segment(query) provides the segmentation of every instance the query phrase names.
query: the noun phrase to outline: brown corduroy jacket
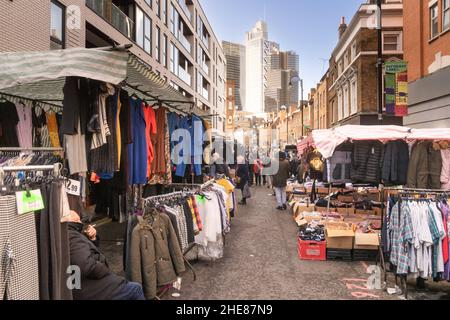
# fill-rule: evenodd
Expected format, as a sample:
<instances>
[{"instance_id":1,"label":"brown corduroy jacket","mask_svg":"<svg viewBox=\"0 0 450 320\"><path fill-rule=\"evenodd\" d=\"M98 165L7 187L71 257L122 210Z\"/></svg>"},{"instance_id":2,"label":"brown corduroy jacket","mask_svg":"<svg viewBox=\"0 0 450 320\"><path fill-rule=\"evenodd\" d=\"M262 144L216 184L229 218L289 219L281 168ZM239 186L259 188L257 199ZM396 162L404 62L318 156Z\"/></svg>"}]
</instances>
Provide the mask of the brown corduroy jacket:
<instances>
[{"instance_id":1,"label":"brown corduroy jacket","mask_svg":"<svg viewBox=\"0 0 450 320\"><path fill-rule=\"evenodd\" d=\"M175 282L177 277L181 275L185 270L184 260L176 233L168 216L161 214L155 211L146 214L133 231L131 241L130 251L131 265L131 281L141 283L143 286L146 299L154 299L157 295L157 288Z\"/></svg>"}]
</instances>

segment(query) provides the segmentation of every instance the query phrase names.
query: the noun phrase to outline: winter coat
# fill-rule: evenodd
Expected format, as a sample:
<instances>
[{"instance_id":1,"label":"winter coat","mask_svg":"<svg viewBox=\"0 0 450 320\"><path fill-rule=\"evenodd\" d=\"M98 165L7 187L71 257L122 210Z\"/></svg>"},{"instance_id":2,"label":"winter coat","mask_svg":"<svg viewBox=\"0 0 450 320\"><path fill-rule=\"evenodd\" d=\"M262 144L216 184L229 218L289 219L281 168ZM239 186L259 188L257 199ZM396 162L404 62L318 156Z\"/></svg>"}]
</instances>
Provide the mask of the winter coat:
<instances>
[{"instance_id":1,"label":"winter coat","mask_svg":"<svg viewBox=\"0 0 450 320\"><path fill-rule=\"evenodd\" d=\"M181 251L180 245L173 226L168 216L160 214L154 209L149 209L132 233L130 248L130 257L131 281L139 283L143 285L145 297L150 300L157 296L157 288L163 286L170 284L176 281L177 277L185 271L184 258Z\"/></svg>"},{"instance_id":2,"label":"winter coat","mask_svg":"<svg viewBox=\"0 0 450 320\"><path fill-rule=\"evenodd\" d=\"M70 261L71 265L78 266L81 272L81 290L73 289L73 296L74 300L113 300L126 284L126 280L112 273L109 268L105 257L100 251L82 232L83 224L75 223L69 223L68 227L70 246Z\"/></svg>"},{"instance_id":3,"label":"winter coat","mask_svg":"<svg viewBox=\"0 0 450 320\"><path fill-rule=\"evenodd\" d=\"M442 165L443 163L441 174L441 188L445 190L450 190L450 149L445 149L447 150L441 150L442 160Z\"/></svg>"},{"instance_id":4,"label":"winter coat","mask_svg":"<svg viewBox=\"0 0 450 320\"><path fill-rule=\"evenodd\" d=\"M387 144L385 149L385 153L382 170L382 178L385 184L398 185L405 185L407 182L407 178L409 162L409 148L407 143L403 141L399 140L400 141L394 141Z\"/></svg>"},{"instance_id":5,"label":"winter coat","mask_svg":"<svg viewBox=\"0 0 450 320\"><path fill-rule=\"evenodd\" d=\"M408 170L408 187L412 188L427 189L441 189L442 158L440 150L434 150L431 142L420 142L413 148L410 160L410 164Z\"/></svg>"},{"instance_id":6,"label":"winter coat","mask_svg":"<svg viewBox=\"0 0 450 320\"><path fill-rule=\"evenodd\" d=\"M246 164L239 164L238 167L236 174L236 176L240 178L240 180L238 184L237 183L237 188L243 190L245 186L249 181L250 180L249 176L249 172L248 165Z\"/></svg>"},{"instance_id":7,"label":"winter coat","mask_svg":"<svg viewBox=\"0 0 450 320\"><path fill-rule=\"evenodd\" d=\"M382 143L378 141L356 141L354 145L351 175L351 181L358 183L365 183L378 184L381 178L381 166L384 154L384 147Z\"/></svg>"},{"instance_id":8,"label":"winter coat","mask_svg":"<svg viewBox=\"0 0 450 320\"><path fill-rule=\"evenodd\" d=\"M281 160L283 161L279 161L279 167L277 172L273 177L273 183L272 181L273 187L279 188L282 188L287 186L287 181L290 177L290 165L288 161L286 160Z\"/></svg>"}]
</instances>

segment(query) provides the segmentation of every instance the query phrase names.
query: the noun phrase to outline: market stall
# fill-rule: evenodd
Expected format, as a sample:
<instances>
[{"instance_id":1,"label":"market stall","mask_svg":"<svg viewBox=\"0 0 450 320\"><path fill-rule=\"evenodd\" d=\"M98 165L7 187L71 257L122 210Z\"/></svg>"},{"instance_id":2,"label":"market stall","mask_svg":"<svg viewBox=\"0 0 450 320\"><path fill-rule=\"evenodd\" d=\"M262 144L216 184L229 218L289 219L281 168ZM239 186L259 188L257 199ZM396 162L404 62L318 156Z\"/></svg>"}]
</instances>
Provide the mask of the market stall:
<instances>
[{"instance_id":1,"label":"market stall","mask_svg":"<svg viewBox=\"0 0 450 320\"><path fill-rule=\"evenodd\" d=\"M293 215L300 228L299 251L300 257L304 259L333 259L352 260L385 258L394 268L396 276L411 276L420 280L449 281L448 213L450 157L449 143L450 139L450 129L415 129L392 126L346 126L329 130L315 130L308 141L300 145L300 151L304 158L308 158L305 146L312 147L313 152L320 153L323 164L323 173L322 186L311 190L307 183L291 185L292 195ZM431 235L426 241L421 238L417 223L422 219L427 219L422 224L426 223L426 234ZM323 239L318 243L311 242L311 235ZM310 193L319 193L318 200L311 198ZM306 255L309 253L320 253L317 257ZM327 247L327 256L323 252L323 247ZM426 253L418 258L418 251ZM318 249L308 251L309 247Z\"/></svg>"},{"instance_id":2,"label":"market stall","mask_svg":"<svg viewBox=\"0 0 450 320\"><path fill-rule=\"evenodd\" d=\"M10 250L16 252L16 257L10 257L9 263L0 265L0 299L34 299L55 300L76 298L66 286L66 271L69 264L69 248L66 224L60 220L74 210L87 222L104 213L111 219L127 223L128 244L124 245L124 258L130 255L133 231L142 225L132 223L142 212L147 218L148 197L162 193L164 186L171 185L175 176L185 181L194 177L202 178L202 161L196 162L196 166L181 162L172 163L171 152L184 139L171 134L178 129L187 129L195 141L185 152L197 158L203 149L203 135L208 128L207 115L203 111L195 109L192 101L178 92L153 72L145 63L129 53L126 46L110 48L90 49L79 48L46 52L0 53L0 163L1 209L7 213L1 215L0 253L2 257ZM191 193L183 194L183 200L192 204L182 209L168 210L178 224L192 226L195 215L195 195L201 191L191 184ZM215 184L214 194L223 201L214 205L223 209L229 219L234 187L231 182L219 181ZM180 252L187 240L181 230L177 236ZM201 233L197 220L197 228L189 229L189 235ZM93 204L96 208L94 216L86 209ZM46 254L57 249L57 254L47 259ZM180 275L182 267L173 274ZM17 212L26 214L19 217Z\"/></svg>"}]
</instances>

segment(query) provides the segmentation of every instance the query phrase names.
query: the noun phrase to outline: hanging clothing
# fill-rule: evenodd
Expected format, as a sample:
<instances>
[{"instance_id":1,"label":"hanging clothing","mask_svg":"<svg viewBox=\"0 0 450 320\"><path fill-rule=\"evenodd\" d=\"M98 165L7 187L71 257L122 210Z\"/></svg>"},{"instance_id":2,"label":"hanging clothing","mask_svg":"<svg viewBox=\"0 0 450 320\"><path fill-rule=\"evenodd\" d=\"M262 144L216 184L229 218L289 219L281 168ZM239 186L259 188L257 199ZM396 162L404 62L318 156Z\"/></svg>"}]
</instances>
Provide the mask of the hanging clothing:
<instances>
[{"instance_id":1,"label":"hanging clothing","mask_svg":"<svg viewBox=\"0 0 450 320\"><path fill-rule=\"evenodd\" d=\"M382 161L384 154L384 145L378 141L355 141L354 144L352 165L351 178L352 182L377 184L381 178L381 171Z\"/></svg>"},{"instance_id":2,"label":"hanging clothing","mask_svg":"<svg viewBox=\"0 0 450 320\"><path fill-rule=\"evenodd\" d=\"M441 188L444 190L450 190L450 149L443 149L445 150L441 150L442 163L441 180Z\"/></svg>"},{"instance_id":3,"label":"hanging clothing","mask_svg":"<svg viewBox=\"0 0 450 320\"><path fill-rule=\"evenodd\" d=\"M182 144L179 150L180 161L177 163L176 176L180 177L184 177L186 172L186 165L191 164L193 168L192 170L195 176L200 176L202 172L201 166L203 162L203 145L204 131L203 124L200 118L193 115L190 117L185 117L181 119L180 129L184 129L178 136L178 144Z\"/></svg>"},{"instance_id":4,"label":"hanging clothing","mask_svg":"<svg viewBox=\"0 0 450 320\"><path fill-rule=\"evenodd\" d=\"M64 95L62 120L61 127L61 133L66 135L85 134L85 129L87 125L87 111L89 96L89 85L87 79L75 77L66 77L65 84L63 90ZM79 121L81 124L79 127Z\"/></svg>"},{"instance_id":5,"label":"hanging clothing","mask_svg":"<svg viewBox=\"0 0 450 320\"><path fill-rule=\"evenodd\" d=\"M20 148L32 148L32 111L30 107L26 106L22 103L18 103L16 106L17 112L19 119L16 129Z\"/></svg>"},{"instance_id":6,"label":"hanging clothing","mask_svg":"<svg viewBox=\"0 0 450 320\"><path fill-rule=\"evenodd\" d=\"M141 221L135 228L132 234L130 250L130 258L131 280L142 284L144 289L146 299L154 299L157 294L157 288L163 286L171 284L176 281L177 276L181 275L185 270L183 256L174 229L170 220L167 216L159 214L155 209L149 209L152 211L147 211Z\"/></svg>"},{"instance_id":7,"label":"hanging clothing","mask_svg":"<svg viewBox=\"0 0 450 320\"><path fill-rule=\"evenodd\" d=\"M442 161L441 150L434 150L432 142L427 141L425 142L420 142L415 145L412 150L408 172L408 187L412 188L427 189L440 189L441 187Z\"/></svg>"},{"instance_id":8,"label":"hanging clothing","mask_svg":"<svg viewBox=\"0 0 450 320\"><path fill-rule=\"evenodd\" d=\"M157 126L156 121L155 112L151 106L143 104L143 109L146 125L145 134L147 145L147 178L149 178L151 174L152 169L151 169L153 161L155 156L153 143L151 137L157 134Z\"/></svg>"},{"instance_id":9,"label":"hanging clothing","mask_svg":"<svg viewBox=\"0 0 450 320\"><path fill-rule=\"evenodd\" d=\"M33 126L33 147L38 147L51 148L51 142L47 124L46 123L46 115L44 111L40 108L33 108L32 120Z\"/></svg>"},{"instance_id":10,"label":"hanging clothing","mask_svg":"<svg viewBox=\"0 0 450 320\"><path fill-rule=\"evenodd\" d=\"M385 148L385 154L383 162L382 171L382 178L386 184L393 185L405 185L407 182L407 177L409 162L409 147L407 143L403 141L394 141L388 143Z\"/></svg>"},{"instance_id":11,"label":"hanging clothing","mask_svg":"<svg viewBox=\"0 0 450 320\"><path fill-rule=\"evenodd\" d=\"M78 120L77 133L73 135L65 135L64 137L65 149L69 165L70 175L78 174L85 174L88 170L87 158L86 147L86 138L84 134L81 134L81 127L80 122Z\"/></svg>"},{"instance_id":12,"label":"hanging clothing","mask_svg":"<svg viewBox=\"0 0 450 320\"><path fill-rule=\"evenodd\" d=\"M46 121L49 133L51 144L53 148L61 148L61 144L59 134L58 124L56 114L53 112L47 112L46 115Z\"/></svg>"},{"instance_id":13,"label":"hanging clothing","mask_svg":"<svg viewBox=\"0 0 450 320\"><path fill-rule=\"evenodd\" d=\"M17 134L16 126L17 126L20 119L18 115L16 106L11 102L8 101L4 102L0 102L0 147L19 147L19 142Z\"/></svg>"},{"instance_id":14,"label":"hanging clothing","mask_svg":"<svg viewBox=\"0 0 450 320\"><path fill-rule=\"evenodd\" d=\"M7 300L39 300L39 275L38 252L35 218L33 214L19 215L17 211L16 196L2 196L0 199L0 300L3 300L4 296Z\"/></svg>"},{"instance_id":15,"label":"hanging clothing","mask_svg":"<svg viewBox=\"0 0 450 320\"><path fill-rule=\"evenodd\" d=\"M142 108L143 102L139 99L135 100L130 97L131 119L131 126L133 143L129 144L128 149L129 164L128 168L129 172L129 178L128 185L139 184L146 184L147 182L148 149L146 137L146 122L143 107Z\"/></svg>"}]
</instances>

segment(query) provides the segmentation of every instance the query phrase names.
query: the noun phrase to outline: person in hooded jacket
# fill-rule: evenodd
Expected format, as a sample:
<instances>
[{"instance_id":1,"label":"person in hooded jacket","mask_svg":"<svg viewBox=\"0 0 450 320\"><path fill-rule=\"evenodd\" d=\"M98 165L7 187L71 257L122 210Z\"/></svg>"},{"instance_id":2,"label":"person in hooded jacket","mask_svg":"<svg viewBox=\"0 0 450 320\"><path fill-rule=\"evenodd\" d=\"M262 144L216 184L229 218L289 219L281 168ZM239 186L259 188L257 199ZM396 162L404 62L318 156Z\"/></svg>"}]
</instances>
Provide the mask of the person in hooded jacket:
<instances>
[{"instance_id":1,"label":"person in hooded jacket","mask_svg":"<svg viewBox=\"0 0 450 320\"><path fill-rule=\"evenodd\" d=\"M138 283L128 282L123 278L113 273L109 268L107 261L105 257L96 244L98 244L97 231L91 226L85 227L77 213L72 210L70 216L64 218L62 221L68 223L69 240L70 248L70 260L71 266L76 267L73 275L77 276L76 269L80 270L80 287L74 285L73 294L74 300L145 300L142 286Z\"/></svg>"}]
</instances>

